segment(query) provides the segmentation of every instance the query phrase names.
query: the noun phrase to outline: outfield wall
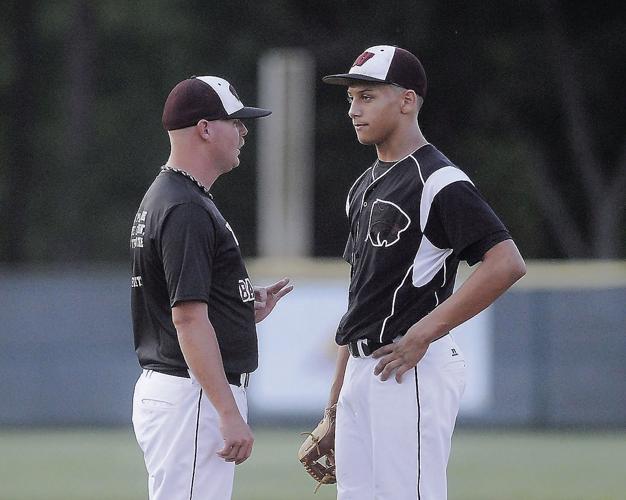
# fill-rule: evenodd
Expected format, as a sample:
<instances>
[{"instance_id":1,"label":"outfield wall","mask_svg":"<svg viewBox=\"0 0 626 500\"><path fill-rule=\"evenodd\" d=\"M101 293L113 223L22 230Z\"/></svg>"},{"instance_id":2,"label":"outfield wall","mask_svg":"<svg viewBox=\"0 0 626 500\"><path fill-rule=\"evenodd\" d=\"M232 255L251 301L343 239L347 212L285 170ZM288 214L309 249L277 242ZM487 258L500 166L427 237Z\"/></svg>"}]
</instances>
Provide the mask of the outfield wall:
<instances>
[{"instance_id":1,"label":"outfield wall","mask_svg":"<svg viewBox=\"0 0 626 500\"><path fill-rule=\"evenodd\" d=\"M626 262L529 263L529 273L515 288L476 318L453 332L469 362L469 380L460 415L460 423L484 425L583 426L622 426L626 424ZM0 278L0 425L113 425L129 423L133 385L139 371L133 351L129 309L129 277L126 266L87 266L76 269L1 269ZM268 319L259 325L260 368L253 376L249 392L252 421L273 422L314 418L325 403L334 365L333 331L346 306L348 266L338 261L250 261L250 273L257 284L268 284L287 274L297 287ZM459 282L471 272L463 267Z\"/></svg>"}]
</instances>

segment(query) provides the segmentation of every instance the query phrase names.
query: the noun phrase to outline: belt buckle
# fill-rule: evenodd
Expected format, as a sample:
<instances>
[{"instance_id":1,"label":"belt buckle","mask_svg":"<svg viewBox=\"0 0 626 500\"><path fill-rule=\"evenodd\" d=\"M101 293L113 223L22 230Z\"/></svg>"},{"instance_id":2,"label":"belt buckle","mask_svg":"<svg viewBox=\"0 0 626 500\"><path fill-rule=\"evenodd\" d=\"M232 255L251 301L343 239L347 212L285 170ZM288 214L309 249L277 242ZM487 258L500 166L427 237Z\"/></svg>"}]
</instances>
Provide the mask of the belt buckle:
<instances>
[{"instance_id":1,"label":"belt buckle","mask_svg":"<svg viewBox=\"0 0 626 500\"><path fill-rule=\"evenodd\" d=\"M368 343L367 339L361 338L351 342L348 345L348 349L350 353L353 357L367 357L372 352L369 352Z\"/></svg>"},{"instance_id":2,"label":"belt buckle","mask_svg":"<svg viewBox=\"0 0 626 500\"><path fill-rule=\"evenodd\" d=\"M367 356L372 353L369 351L367 339L361 339L357 340L357 348L360 356L363 357L367 357ZM368 350L368 352L365 351L366 347Z\"/></svg>"}]
</instances>

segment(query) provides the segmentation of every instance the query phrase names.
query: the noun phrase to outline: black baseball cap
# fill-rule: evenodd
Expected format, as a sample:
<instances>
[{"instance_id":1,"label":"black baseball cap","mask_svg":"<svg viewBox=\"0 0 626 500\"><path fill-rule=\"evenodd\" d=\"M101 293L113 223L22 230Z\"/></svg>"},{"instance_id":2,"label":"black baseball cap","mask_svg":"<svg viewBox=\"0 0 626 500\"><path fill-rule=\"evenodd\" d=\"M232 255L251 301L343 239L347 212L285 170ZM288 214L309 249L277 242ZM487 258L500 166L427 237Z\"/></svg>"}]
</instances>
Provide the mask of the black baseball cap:
<instances>
[{"instance_id":1,"label":"black baseball cap","mask_svg":"<svg viewBox=\"0 0 626 500\"><path fill-rule=\"evenodd\" d=\"M348 73L330 75L323 77L323 81L329 84L349 86L359 81L382 83L394 85L413 90L424 99L427 89L427 81L424 69L417 57L407 50L397 47L386 45L380 45L368 48L356 59Z\"/></svg>"},{"instance_id":2,"label":"black baseball cap","mask_svg":"<svg viewBox=\"0 0 626 500\"><path fill-rule=\"evenodd\" d=\"M271 111L266 109L244 106L232 85L227 81L221 78L213 76L194 76L179 83L172 89L165 102L162 118L163 127L167 130L173 130L185 128L195 125L199 120L203 119L211 121L216 120L258 118L270 115Z\"/></svg>"}]
</instances>

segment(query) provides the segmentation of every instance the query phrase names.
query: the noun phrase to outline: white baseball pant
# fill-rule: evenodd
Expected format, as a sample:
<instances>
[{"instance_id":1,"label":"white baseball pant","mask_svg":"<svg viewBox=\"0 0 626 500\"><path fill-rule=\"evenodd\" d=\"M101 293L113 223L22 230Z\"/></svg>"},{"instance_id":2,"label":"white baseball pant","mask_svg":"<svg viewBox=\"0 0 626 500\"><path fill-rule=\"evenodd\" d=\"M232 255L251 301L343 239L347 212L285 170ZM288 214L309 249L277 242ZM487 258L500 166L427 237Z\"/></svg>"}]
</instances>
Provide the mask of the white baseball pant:
<instances>
[{"instance_id":1,"label":"white baseball pant","mask_svg":"<svg viewBox=\"0 0 626 500\"><path fill-rule=\"evenodd\" d=\"M445 500L447 496L447 480L446 471L451 445L451 440L462 394L465 388L466 366L464 358L451 336L447 335L431 344L416 368L405 373L400 384L392 377L383 383L373 372L378 360L371 357L349 358L337 408L336 437L336 464L338 500Z\"/></svg>"},{"instance_id":2,"label":"white baseball pant","mask_svg":"<svg viewBox=\"0 0 626 500\"><path fill-rule=\"evenodd\" d=\"M208 398L204 395L198 382L191 378L183 378L164 374L150 370L144 370L136 383L133 404L133 425L138 443L143 452L148 476L149 500L231 500L235 466L233 462L227 462L216 454L224 444L219 428L218 414ZM230 385L240 412L247 419L246 388Z\"/></svg>"}]
</instances>

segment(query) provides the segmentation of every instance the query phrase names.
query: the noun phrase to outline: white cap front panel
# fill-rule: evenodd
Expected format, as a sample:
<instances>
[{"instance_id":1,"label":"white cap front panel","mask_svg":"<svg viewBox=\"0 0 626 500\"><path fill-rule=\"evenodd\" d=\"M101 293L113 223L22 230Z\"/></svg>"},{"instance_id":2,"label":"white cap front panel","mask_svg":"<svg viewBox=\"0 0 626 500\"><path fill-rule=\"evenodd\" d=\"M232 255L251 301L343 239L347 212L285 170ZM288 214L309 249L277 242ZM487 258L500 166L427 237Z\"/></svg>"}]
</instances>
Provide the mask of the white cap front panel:
<instances>
[{"instance_id":1,"label":"white cap front panel","mask_svg":"<svg viewBox=\"0 0 626 500\"><path fill-rule=\"evenodd\" d=\"M199 79L211 86L218 95L227 114L229 115L243 108L243 104L231 90L232 86L229 82L221 78L210 76L200 76Z\"/></svg>"},{"instance_id":2,"label":"white cap front panel","mask_svg":"<svg viewBox=\"0 0 626 500\"><path fill-rule=\"evenodd\" d=\"M359 56L350 70L349 73L369 76L377 79L386 80L387 76L395 51L395 47L384 45L367 48L365 52Z\"/></svg>"}]
</instances>

